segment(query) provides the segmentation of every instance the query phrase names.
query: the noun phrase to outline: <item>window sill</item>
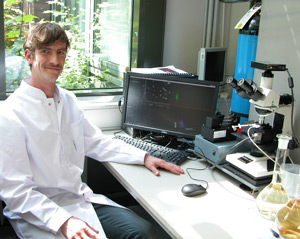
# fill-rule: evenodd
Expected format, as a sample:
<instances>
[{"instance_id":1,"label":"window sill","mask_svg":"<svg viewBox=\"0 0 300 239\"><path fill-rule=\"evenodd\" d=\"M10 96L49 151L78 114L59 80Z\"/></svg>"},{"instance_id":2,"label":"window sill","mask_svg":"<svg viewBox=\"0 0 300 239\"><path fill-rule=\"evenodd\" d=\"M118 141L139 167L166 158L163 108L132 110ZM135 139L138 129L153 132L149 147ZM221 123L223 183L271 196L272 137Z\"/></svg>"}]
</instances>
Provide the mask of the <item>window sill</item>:
<instances>
[{"instance_id":1,"label":"window sill","mask_svg":"<svg viewBox=\"0 0 300 239\"><path fill-rule=\"evenodd\" d=\"M102 109L109 108L113 108L117 107L118 109L118 103L122 95L113 95L111 96L93 96L81 97L77 97L80 106L85 110Z\"/></svg>"},{"instance_id":2,"label":"window sill","mask_svg":"<svg viewBox=\"0 0 300 239\"><path fill-rule=\"evenodd\" d=\"M103 130L116 130L121 128L121 117L122 115L119 109L118 103L122 96L123 95L116 95L112 96L96 96L82 97L78 97L79 104L85 112L86 115L89 120L98 127Z\"/></svg>"}]
</instances>

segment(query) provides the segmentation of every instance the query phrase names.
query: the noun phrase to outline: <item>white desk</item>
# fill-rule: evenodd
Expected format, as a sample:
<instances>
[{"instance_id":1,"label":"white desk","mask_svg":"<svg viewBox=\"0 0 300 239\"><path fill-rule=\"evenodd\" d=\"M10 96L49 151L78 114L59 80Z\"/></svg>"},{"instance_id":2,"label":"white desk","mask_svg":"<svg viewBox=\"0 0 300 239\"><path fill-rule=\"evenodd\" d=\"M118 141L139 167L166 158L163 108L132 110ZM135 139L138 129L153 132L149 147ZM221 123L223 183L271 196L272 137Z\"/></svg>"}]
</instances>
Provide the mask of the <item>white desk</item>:
<instances>
[{"instance_id":1,"label":"white desk","mask_svg":"<svg viewBox=\"0 0 300 239\"><path fill-rule=\"evenodd\" d=\"M193 197L185 197L181 192L182 186L188 183L199 183L191 179L186 172L184 175L177 176L165 171L161 171L161 176L157 177L153 175L150 171L143 166L133 165L126 165L114 163L106 163L105 165L108 169L119 181L137 200L160 225L174 238L195 239L199 238L204 239L269 239L276 238L271 235L270 229L275 223L264 219L258 213L255 203L255 199L248 193L241 190L235 181L217 169L212 170L208 169L201 171L190 171L193 177L208 181L209 185L207 194ZM203 168L205 164L198 161L188 161L181 165L184 170L187 168Z\"/></svg>"}]
</instances>

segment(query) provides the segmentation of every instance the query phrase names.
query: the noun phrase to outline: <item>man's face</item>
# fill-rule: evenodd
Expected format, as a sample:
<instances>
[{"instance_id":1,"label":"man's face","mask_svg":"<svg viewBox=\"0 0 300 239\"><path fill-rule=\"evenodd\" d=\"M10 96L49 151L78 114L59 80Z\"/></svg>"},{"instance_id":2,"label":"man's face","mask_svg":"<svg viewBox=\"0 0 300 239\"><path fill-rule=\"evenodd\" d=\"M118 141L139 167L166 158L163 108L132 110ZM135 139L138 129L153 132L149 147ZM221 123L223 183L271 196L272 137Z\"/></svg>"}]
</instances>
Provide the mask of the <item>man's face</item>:
<instances>
[{"instance_id":1,"label":"man's face","mask_svg":"<svg viewBox=\"0 0 300 239\"><path fill-rule=\"evenodd\" d=\"M61 72L62 72L66 57L67 50L66 48L66 44L62 42L55 42L54 44L41 47L40 49L36 49L33 56L28 49L25 52L25 56L28 62L28 63L32 65L31 71L32 75L31 77L36 81L38 81L41 83L55 83Z\"/></svg>"}]
</instances>

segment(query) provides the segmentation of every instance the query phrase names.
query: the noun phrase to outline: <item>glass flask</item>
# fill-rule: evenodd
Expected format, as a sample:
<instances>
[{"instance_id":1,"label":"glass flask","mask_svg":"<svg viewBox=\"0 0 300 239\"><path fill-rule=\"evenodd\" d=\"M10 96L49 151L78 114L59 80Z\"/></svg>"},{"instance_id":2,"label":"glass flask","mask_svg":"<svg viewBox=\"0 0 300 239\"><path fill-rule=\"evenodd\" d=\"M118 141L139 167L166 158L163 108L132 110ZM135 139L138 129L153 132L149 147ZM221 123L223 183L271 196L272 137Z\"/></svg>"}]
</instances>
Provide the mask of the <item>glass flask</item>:
<instances>
[{"instance_id":1,"label":"glass flask","mask_svg":"<svg viewBox=\"0 0 300 239\"><path fill-rule=\"evenodd\" d=\"M287 182L292 190L290 190L291 194L289 194L291 200L282 208L278 212L276 218L276 224L280 234L283 238L290 239L300 239L300 165L290 165L284 170L283 174L285 175Z\"/></svg>"},{"instance_id":2,"label":"glass flask","mask_svg":"<svg viewBox=\"0 0 300 239\"><path fill-rule=\"evenodd\" d=\"M288 143L291 138L290 136L280 134L277 135L278 141L278 146L276 154L273 174L271 183L264 188L258 195L256 199L256 204L259 212L261 216L267 219L271 220L275 220L277 212L287 203L289 199L287 194L282 185L281 180L281 172L280 168L284 168L284 165L286 160Z\"/></svg>"}]
</instances>

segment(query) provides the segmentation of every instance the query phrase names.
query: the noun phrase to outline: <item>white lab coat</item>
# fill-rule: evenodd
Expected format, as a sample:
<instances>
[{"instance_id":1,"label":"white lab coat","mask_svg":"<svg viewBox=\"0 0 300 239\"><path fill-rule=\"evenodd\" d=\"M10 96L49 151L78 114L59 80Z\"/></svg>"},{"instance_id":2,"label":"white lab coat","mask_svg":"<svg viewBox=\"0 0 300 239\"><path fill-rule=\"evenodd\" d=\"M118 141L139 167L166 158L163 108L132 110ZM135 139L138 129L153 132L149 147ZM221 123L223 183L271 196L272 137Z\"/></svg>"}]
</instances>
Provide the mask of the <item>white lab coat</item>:
<instances>
[{"instance_id":1,"label":"white lab coat","mask_svg":"<svg viewBox=\"0 0 300 239\"><path fill-rule=\"evenodd\" d=\"M92 125L86 117L82 109L78 106L76 97L70 92L58 87L54 98L46 98L45 94L40 90L31 86L24 81L18 89L1 105L0 116L0 199L7 203L4 213L9 219L19 237L24 238L48 238L64 238L59 230L60 226L72 215L85 221L105 235L90 202L115 205L112 201L102 195L95 195L87 185L81 181L85 155L102 162L109 161L131 164L143 164L145 152L134 148L123 143L119 143L103 135L100 129Z\"/></svg>"}]
</instances>

